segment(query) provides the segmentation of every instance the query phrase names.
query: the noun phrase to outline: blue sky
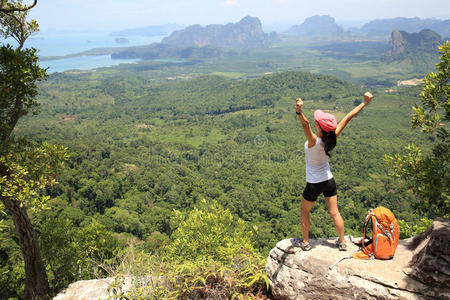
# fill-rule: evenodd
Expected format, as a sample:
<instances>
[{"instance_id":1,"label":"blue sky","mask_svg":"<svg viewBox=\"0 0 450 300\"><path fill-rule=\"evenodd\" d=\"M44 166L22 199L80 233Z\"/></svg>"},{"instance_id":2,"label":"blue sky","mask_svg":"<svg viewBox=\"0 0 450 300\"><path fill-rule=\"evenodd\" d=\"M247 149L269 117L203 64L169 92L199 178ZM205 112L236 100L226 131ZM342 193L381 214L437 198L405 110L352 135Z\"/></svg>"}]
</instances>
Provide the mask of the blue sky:
<instances>
[{"instance_id":1,"label":"blue sky","mask_svg":"<svg viewBox=\"0 0 450 300\"><path fill-rule=\"evenodd\" d=\"M302 23L304 19L313 15L326 14L335 18L337 22L350 25L353 21L357 21L355 25L362 22L378 18L409 17L450 19L450 0L40 0L30 15L37 20L43 31L53 28L61 29L102 30L111 30L170 23L176 23L181 25L202 24L222 24L239 21L243 17L247 15L259 17L265 27L279 27Z\"/></svg>"}]
</instances>

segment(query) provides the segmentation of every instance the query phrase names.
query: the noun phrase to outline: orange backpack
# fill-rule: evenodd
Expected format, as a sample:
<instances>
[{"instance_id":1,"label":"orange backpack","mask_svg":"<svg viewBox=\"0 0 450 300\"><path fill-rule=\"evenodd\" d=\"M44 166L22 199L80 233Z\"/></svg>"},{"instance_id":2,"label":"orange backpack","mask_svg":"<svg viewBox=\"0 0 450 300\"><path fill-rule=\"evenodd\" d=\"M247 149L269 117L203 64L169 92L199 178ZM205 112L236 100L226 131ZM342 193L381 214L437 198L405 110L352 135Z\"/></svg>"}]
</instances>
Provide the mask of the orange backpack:
<instances>
[{"instance_id":1,"label":"orange backpack","mask_svg":"<svg viewBox=\"0 0 450 300\"><path fill-rule=\"evenodd\" d=\"M381 206L369 211L366 217L363 230L363 236L360 243L362 250L352 255L354 258L363 259L373 258L382 259L389 259L393 258L395 252L398 244L399 236L399 227L398 222L391 210ZM368 237L367 234L371 228L372 233L372 237ZM368 227L370 222L372 227Z\"/></svg>"}]
</instances>

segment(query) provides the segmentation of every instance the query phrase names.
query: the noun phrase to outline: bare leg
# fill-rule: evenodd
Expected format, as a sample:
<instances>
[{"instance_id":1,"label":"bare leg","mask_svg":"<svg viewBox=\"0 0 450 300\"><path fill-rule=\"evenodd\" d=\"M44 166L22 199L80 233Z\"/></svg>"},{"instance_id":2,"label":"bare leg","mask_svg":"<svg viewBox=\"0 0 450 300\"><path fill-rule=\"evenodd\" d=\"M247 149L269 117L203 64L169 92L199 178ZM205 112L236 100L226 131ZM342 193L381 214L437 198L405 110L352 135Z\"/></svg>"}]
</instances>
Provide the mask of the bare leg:
<instances>
[{"instance_id":1,"label":"bare leg","mask_svg":"<svg viewBox=\"0 0 450 300\"><path fill-rule=\"evenodd\" d=\"M335 196L329 197L325 197L326 201L326 204L329 211L329 213L332 218L334 222L335 227L339 237L339 242L345 242L344 237L344 222L339 212L337 204L337 195Z\"/></svg>"},{"instance_id":2,"label":"bare leg","mask_svg":"<svg viewBox=\"0 0 450 300\"><path fill-rule=\"evenodd\" d=\"M307 242L309 241L309 237L310 219L309 214L315 202L305 200L302 196L301 205L301 228L302 230L303 242Z\"/></svg>"}]
</instances>

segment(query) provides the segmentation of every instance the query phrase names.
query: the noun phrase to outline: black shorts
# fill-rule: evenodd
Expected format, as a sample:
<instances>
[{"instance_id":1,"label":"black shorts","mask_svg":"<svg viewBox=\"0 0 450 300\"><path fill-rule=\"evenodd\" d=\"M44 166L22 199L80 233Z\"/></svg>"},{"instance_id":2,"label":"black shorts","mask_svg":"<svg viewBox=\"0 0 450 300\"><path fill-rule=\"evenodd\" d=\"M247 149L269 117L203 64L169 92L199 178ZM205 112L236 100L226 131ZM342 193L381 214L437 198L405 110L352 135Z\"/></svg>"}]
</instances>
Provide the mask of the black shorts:
<instances>
[{"instance_id":1,"label":"black shorts","mask_svg":"<svg viewBox=\"0 0 450 300\"><path fill-rule=\"evenodd\" d=\"M336 184L334 178L318 183L307 183L307 184L303 192L303 198L308 201L316 201L318 196L323 193L324 197L331 197L337 195L337 189Z\"/></svg>"}]
</instances>

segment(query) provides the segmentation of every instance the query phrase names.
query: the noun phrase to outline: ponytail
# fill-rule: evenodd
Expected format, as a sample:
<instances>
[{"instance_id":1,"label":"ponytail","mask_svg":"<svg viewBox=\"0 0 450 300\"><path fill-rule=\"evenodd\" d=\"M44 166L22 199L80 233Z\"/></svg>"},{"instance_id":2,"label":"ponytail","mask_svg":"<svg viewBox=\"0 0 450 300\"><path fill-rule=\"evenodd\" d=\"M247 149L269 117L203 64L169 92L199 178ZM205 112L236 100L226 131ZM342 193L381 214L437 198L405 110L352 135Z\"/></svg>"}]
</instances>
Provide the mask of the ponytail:
<instances>
[{"instance_id":1,"label":"ponytail","mask_svg":"<svg viewBox=\"0 0 450 300\"><path fill-rule=\"evenodd\" d=\"M336 145L337 139L336 141L336 136L335 131L326 132L322 130L323 136L324 148L325 152L328 157L331 157L330 151L333 150Z\"/></svg>"}]
</instances>

